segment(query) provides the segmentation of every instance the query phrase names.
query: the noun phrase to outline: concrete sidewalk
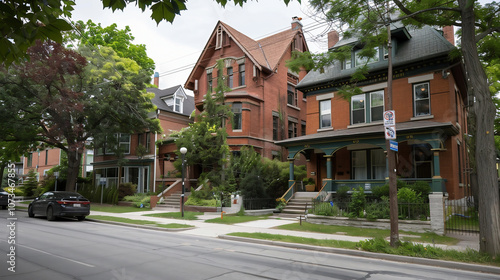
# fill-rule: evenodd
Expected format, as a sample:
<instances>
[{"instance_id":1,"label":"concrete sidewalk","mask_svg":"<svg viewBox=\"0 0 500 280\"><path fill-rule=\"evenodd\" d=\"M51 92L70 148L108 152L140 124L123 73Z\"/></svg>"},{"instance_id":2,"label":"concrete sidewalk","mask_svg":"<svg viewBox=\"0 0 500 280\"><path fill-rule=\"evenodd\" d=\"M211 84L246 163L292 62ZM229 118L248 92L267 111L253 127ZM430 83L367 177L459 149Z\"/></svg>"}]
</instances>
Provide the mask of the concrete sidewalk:
<instances>
[{"instance_id":1,"label":"concrete sidewalk","mask_svg":"<svg viewBox=\"0 0 500 280\"><path fill-rule=\"evenodd\" d=\"M315 246L304 244L290 243L233 236L226 235L233 232L266 233L295 236L308 238L338 240L358 242L359 241L369 239L368 237L356 237L334 234L327 234L276 229L275 227L286 224L295 223L299 223L298 219L272 218L230 225L211 223L206 223L205 220L217 218L220 218L220 213L208 213L198 216L198 220L188 220L172 219L144 216L146 214L173 212L179 212L179 208L170 210L156 210L144 212L114 213L91 211L91 215L98 215L119 217L132 219L145 220L162 224L174 223L191 225L195 227L193 228L182 230L182 234L194 236L199 236L212 237L242 242L248 242L268 245L330 253L380 259L391 261L417 264L463 270L500 275L500 267L465 263L396 255L369 252L358 250L351 250L338 248ZM478 236L466 236L458 235L452 236L461 240L457 245L450 246L438 244L433 245L445 249L452 249L460 251L464 251L469 249L479 250L479 240ZM121 225L137 227L144 227L157 230L170 230L155 227L126 224Z\"/></svg>"},{"instance_id":2,"label":"concrete sidewalk","mask_svg":"<svg viewBox=\"0 0 500 280\"><path fill-rule=\"evenodd\" d=\"M285 235L325 240L333 240L357 242L368 239L371 237L358 237L335 234L328 234L277 229L275 227L286 224L299 223L298 219L273 218L272 216L268 219L254 221L230 225L214 223L205 223L207 219L221 218L221 213L204 213L203 215L197 216L198 220L183 220L144 216L143 215L157 213L178 212L180 209L172 209L170 210L155 210L144 212L114 213L91 211L91 215L97 215L118 217L151 221L161 224L168 224L173 223L190 225L195 227L184 231L184 234L188 235L212 237L217 237L231 233L237 232L262 233ZM477 235L467 236L461 235L451 236L460 240L458 244L450 246L449 245L435 244L434 246L446 249L453 249L459 251L464 251L468 249L479 250L479 241ZM423 244L426 245L432 245L434 244Z\"/></svg>"}]
</instances>

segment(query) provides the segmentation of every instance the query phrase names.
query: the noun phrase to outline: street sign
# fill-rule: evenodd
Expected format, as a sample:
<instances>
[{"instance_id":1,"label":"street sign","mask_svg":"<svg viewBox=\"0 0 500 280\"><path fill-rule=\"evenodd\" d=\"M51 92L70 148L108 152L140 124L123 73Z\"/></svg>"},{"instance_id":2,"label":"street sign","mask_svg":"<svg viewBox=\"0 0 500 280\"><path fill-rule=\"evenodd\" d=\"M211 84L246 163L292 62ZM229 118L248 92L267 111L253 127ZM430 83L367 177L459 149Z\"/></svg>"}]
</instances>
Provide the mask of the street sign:
<instances>
[{"instance_id":1,"label":"street sign","mask_svg":"<svg viewBox=\"0 0 500 280\"><path fill-rule=\"evenodd\" d=\"M385 133L385 139L389 140L393 140L396 139L396 130L395 126L386 126L384 127Z\"/></svg>"},{"instance_id":2,"label":"street sign","mask_svg":"<svg viewBox=\"0 0 500 280\"><path fill-rule=\"evenodd\" d=\"M396 125L395 116L395 111L393 110L387 110L389 111L385 111L383 115L384 123L384 125L385 127L390 126L394 126Z\"/></svg>"},{"instance_id":3,"label":"street sign","mask_svg":"<svg viewBox=\"0 0 500 280\"><path fill-rule=\"evenodd\" d=\"M390 141L390 150L397 152L398 152L398 142L394 141Z\"/></svg>"}]
</instances>

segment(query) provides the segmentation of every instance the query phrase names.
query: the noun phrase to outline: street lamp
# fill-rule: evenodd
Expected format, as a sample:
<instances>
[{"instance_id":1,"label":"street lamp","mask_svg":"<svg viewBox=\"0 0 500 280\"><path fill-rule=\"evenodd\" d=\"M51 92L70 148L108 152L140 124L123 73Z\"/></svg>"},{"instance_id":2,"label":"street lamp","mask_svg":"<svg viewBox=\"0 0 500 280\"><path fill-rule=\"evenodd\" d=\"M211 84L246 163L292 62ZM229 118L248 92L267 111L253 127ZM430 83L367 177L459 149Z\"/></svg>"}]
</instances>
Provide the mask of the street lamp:
<instances>
[{"instance_id":1,"label":"street lamp","mask_svg":"<svg viewBox=\"0 0 500 280\"><path fill-rule=\"evenodd\" d=\"M184 217L184 204L185 188L184 181L185 173L184 175L185 163L185 155L187 152L187 148L181 146L180 151L182 155L182 186L181 205L181 216Z\"/></svg>"}]
</instances>

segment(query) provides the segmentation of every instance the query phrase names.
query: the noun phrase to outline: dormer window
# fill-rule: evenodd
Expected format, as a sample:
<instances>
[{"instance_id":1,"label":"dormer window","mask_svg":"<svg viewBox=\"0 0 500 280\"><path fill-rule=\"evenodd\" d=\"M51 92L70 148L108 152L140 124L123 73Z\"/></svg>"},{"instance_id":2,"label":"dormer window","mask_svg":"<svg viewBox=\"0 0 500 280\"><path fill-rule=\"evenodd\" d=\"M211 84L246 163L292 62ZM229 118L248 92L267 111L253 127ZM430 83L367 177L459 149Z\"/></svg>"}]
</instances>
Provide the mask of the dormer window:
<instances>
[{"instance_id":1,"label":"dormer window","mask_svg":"<svg viewBox=\"0 0 500 280\"><path fill-rule=\"evenodd\" d=\"M376 52L374 56L370 58L360 56L362 49L355 50L354 53L354 59L355 67L358 67L363 65L372 63L380 61L379 60L379 52L380 48L376 46L375 50Z\"/></svg>"},{"instance_id":2,"label":"dormer window","mask_svg":"<svg viewBox=\"0 0 500 280\"><path fill-rule=\"evenodd\" d=\"M183 99L180 97L176 97L175 100L175 104L174 111L179 113L183 113Z\"/></svg>"},{"instance_id":3,"label":"dormer window","mask_svg":"<svg viewBox=\"0 0 500 280\"><path fill-rule=\"evenodd\" d=\"M169 97L169 98L164 99L164 103L165 102L167 106L172 107L174 103L173 97Z\"/></svg>"}]
</instances>

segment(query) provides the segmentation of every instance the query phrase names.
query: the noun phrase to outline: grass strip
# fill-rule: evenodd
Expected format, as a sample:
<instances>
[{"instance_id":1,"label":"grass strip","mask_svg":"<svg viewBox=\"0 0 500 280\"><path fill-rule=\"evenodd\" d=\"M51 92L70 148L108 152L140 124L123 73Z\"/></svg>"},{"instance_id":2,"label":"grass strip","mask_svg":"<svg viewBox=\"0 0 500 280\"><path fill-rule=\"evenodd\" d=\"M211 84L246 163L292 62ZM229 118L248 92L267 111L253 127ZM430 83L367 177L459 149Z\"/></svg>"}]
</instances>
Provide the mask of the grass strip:
<instances>
[{"instance_id":1,"label":"grass strip","mask_svg":"<svg viewBox=\"0 0 500 280\"><path fill-rule=\"evenodd\" d=\"M287 235L280 235L264 233L256 233L238 232L233 233L229 233L228 235L266 240L292 243L305 244L317 246L338 248L349 249L356 249L356 242L335 240L321 239L317 239L300 237Z\"/></svg>"},{"instance_id":2,"label":"grass strip","mask_svg":"<svg viewBox=\"0 0 500 280\"><path fill-rule=\"evenodd\" d=\"M184 216L183 218L180 212L169 212L163 213L145 214L144 216L154 217L167 218L177 219L190 220L196 220L198 219L197 216L205 214L201 212L196 212L186 211L184 212Z\"/></svg>"},{"instance_id":3,"label":"grass strip","mask_svg":"<svg viewBox=\"0 0 500 280\"><path fill-rule=\"evenodd\" d=\"M129 206L124 206L112 205L102 204L92 203L91 206L91 211L96 211L112 213L121 213L134 212L151 211L151 209L149 208L140 208Z\"/></svg>"},{"instance_id":4,"label":"grass strip","mask_svg":"<svg viewBox=\"0 0 500 280\"><path fill-rule=\"evenodd\" d=\"M163 228L189 228L193 227L192 225L180 224L175 223L165 224L161 224L156 222L144 220L138 220L119 217L106 216L96 215L91 215L87 218L92 219L101 220L125 223L139 225L148 225L155 226Z\"/></svg>"},{"instance_id":5,"label":"grass strip","mask_svg":"<svg viewBox=\"0 0 500 280\"><path fill-rule=\"evenodd\" d=\"M302 222L302 226L298 223L287 224L276 227L280 229L299 231L312 232L331 234L338 234L352 236L375 238L386 238L390 236L390 230L378 229L362 228L346 226L331 225L315 224L306 222ZM433 233L421 233L404 231L400 231L401 236L401 240L405 241L451 245L458 244L459 240L455 238L440 235Z\"/></svg>"},{"instance_id":6,"label":"grass strip","mask_svg":"<svg viewBox=\"0 0 500 280\"><path fill-rule=\"evenodd\" d=\"M455 250L447 250L429 245L425 246L409 242L401 242L399 246L395 248L391 247L388 241L379 238L357 242L306 238L293 236L262 233L257 233L236 232L227 235L274 241L277 241L327 247L360 250L372 252L424 258L459 262L480 264L485 265L500 266L500 258L493 258L486 254L470 249L463 252Z\"/></svg>"},{"instance_id":7,"label":"grass strip","mask_svg":"<svg viewBox=\"0 0 500 280\"><path fill-rule=\"evenodd\" d=\"M205 222L211 223L228 224L234 224L247 222L266 219L270 216L268 215L252 216L246 216L234 214L229 214L231 215L224 215L222 219L220 217L207 220Z\"/></svg>"}]
</instances>

